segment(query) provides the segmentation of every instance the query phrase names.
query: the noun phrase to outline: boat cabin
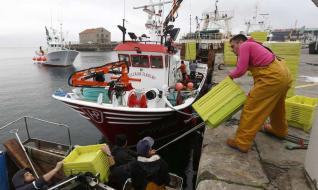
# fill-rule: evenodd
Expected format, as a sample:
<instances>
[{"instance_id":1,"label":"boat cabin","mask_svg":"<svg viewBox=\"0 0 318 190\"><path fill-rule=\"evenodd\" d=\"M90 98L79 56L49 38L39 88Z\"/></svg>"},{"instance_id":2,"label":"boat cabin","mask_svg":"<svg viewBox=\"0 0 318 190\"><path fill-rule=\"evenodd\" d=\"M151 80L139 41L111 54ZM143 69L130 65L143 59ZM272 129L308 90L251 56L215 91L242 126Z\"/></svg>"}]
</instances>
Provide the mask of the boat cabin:
<instances>
[{"instance_id":1,"label":"boat cabin","mask_svg":"<svg viewBox=\"0 0 318 190\"><path fill-rule=\"evenodd\" d=\"M129 68L129 77L140 78L142 82L136 82L132 81L132 86L136 89L140 89L140 90L153 88L162 89L163 85L167 85L169 86L174 85L178 76L175 74L180 61L179 57L168 52L168 48L161 44L150 44L146 42L125 42L115 47L115 51L117 51L119 60L123 60L128 62Z\"/></svg>"}]
</instances>

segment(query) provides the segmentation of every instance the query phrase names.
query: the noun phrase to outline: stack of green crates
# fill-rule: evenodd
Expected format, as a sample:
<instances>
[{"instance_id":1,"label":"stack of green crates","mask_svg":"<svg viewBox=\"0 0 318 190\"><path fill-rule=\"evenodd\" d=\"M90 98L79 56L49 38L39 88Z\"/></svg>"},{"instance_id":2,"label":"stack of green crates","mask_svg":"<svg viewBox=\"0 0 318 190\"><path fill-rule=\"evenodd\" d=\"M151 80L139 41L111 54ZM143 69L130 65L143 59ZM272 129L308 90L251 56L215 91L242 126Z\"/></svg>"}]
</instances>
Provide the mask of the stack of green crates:
<instances>
[{"instance_id":1,"label":"stack of green crates","mask_svg":"<svg viewBox=\"0 0 318 190\"><path fill-rule=\"evenodd\" d=\"M292 86L288 92L287 97L291 97L295 95L295 83L297 79L300 60L300 54L301 46L300 42L265 42L264 45L268 47L278 56L284 58L287 65L290 71L291 71L293 82Z\"/></svg>"},{"instance_id":2,"label":"stack of green crates","mask_svg":"<svg viewBox=\"0 0 318 190\"><path fill-rule=\"evenodd\" d=\"M307 132L311 129L313 122L315 114L315 112L318 100L317 98L313 98L302 96L294 96L285 100L286 106L286 114L287 120L289 125L294 127L301 128L305 131Z\"/></svg>"},{"instance_id":3,"label":"stack of green crates","mask_svg":"<svg viewBox=\"0 0 318 190\"><path fill-rule=\"evenodd\" d=\"M228 65L229 66L235 66L237 61L237 57L232 51L232 47L231 49L230 44L228 40L227 40L225 41L224 42L224 64Z\"/></svg>"},{"instance_id":4,"label":"stack of green crates","mask_svg":"<svg viewBox=\"0 0 318 190\"><path fill-rule=\"evenodd\" d=\"M188 42L187 44L186 42L185 51L185 60L190 61L196 60L196 52L197 54L196 42Z\"/></svg>"},{"instance_id":5,"label":"stack of green crates","mask_svg":"<svg viewBox=\"0 0 318 190\"><path fill-rule=\"evenodd\" d=\"M192 105L192 106L202 119L204 121L208 124L209 127L216 127L218 126L227 119L231 117L235 112L239 110L246 100L246 96L244 91L231 79L227 77L217 85L211 89L211 90Z\"/></svg>"},{"instance_id":6,"label":"stack of green crates","mask_svg":"<svg viewBox=\"0 0 318 190\"><path fill-rule=\"evenodd\" d=\"M268 33L266 32L251 32L250 35L254 40L262 43L266 41L267 41L267 37Z\"/></svg>"},{"instance_id":7,"label":"stack of green crates","mask_svg":"<svg viewBox=\"0 0 318 190\"><path fill-rule=\"evenodd\" d=\"M80 173L90 172L95 175L97 174L101 175L99 177L100 181L104 183L108 181L109 171L109 167L107 155L102 151L101 150L101 146L102 148L103 144L96 144L98 145L80 146L76 147L63 161L64 165L63 164L63 169L66 176L72 175Z\"/></svg>"}]
</instances>

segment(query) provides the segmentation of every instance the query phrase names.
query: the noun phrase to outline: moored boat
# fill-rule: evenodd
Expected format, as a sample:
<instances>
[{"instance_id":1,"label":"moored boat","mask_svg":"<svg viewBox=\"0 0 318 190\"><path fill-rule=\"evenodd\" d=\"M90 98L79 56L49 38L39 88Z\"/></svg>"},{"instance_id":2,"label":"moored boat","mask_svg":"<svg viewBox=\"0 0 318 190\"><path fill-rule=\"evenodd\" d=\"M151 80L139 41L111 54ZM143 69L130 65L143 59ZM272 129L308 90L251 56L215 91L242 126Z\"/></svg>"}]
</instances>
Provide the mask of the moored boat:
<instances>
[{"instance_id":1,"label":"moored boat","mask_svg":"<svg viewBox=\"0 0 318 190\"><path fill-rule=\"evenodd\" d=\"M0 186L2 190L15 189L10 182L12 177L19 169L26 168L30 168L35 175L36 176L41 176L51 170L55 166L57 162L65 159L67 155L69 155L73 148L70 131L68 126L64 124L52 122L34 117L24 116L13 121L3 126L0 126L0 143L3 143L5 150L0 145L0 159L1 177ZM106 184L99 181L99 174L94 175L83 169L84 167L79 166L83 171L80 173L76 173L66 177L61 171L54 177L49 184L48 190L61 189L82 189L113 190L115 189ZM42 130L42 134L47 134L43 131L56 127L60 130L64 128L67 132L68 136L67 144L61 139L57 142L36 136L35 129L39 130L39 126ZM169 173L170 181L166 188L179 190L182 189L183 179L174 174ZM128 190L133 189L129 178L123 189ZM83 162L84 165L87 162Z\"/></svg>"},{"instance_id":2,"label":"moored boat","mask_svg":"<svg viewBox=\"0 0 318 190\"><path fill-rule=\"evenodd\" d=\"M46 51L43 51L40 46L40 51L36 52L36 56L32 58L35 63L39 63L44 65L53 66L71 66L79 53L78 51L68 49L64 44L64 40L62 30L62 24L59 34L55 29L51 28L51 35L49 31L45 26L47 38L47 47Z\"/></svg>"},{"instance_id":3,"label":"moored boat","mask_svg":"<svg viewBox=\"0 0 318 190\"><path fill-rule=\"evenodd\" d=\"M182 77L180 71L181 61L172 44L177 37L179 30L168 24L175 14L182 1L180 0L174 2L172 9L164 22L159 22L156 17L161 17L162 8L164 3L156 3L144 6L149 8L145 12L153 18L153 25L149 26L150 20L147 21L146 27L151 30L150 34L155 34L153 38L160 40L149 41L146 35L138 37L133 33L128 33L132 41L126 41L123 37L123 42L114 49L118 55L118 61L107 64L103 66L88 69L76 72L69 78L69 84L74 87L73 92L58 91L51 96L56 99L66 104L95 125L108 140L114 142L116 134L127 134L129 145L134 145L139 140L146 136L150 136L156 139L156 141L170 138L188 130L193 126L194 117L192 113L191 108L192 103L202 94L206 77L207 69L206 65L198 63L195 76L190 80L189 75ZM125 37L126 29L124 25L120 27ZM156 11L155 7L160 7Z\"/></svg>"}]
</instances>

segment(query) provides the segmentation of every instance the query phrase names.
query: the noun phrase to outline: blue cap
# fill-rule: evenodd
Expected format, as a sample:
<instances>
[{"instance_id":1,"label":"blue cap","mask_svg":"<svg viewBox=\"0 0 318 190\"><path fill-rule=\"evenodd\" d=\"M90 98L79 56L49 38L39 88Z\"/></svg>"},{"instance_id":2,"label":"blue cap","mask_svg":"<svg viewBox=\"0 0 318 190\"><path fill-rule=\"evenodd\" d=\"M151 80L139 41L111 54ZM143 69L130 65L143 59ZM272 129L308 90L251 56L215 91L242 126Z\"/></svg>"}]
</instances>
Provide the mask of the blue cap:
<instances>
[{"instance_id":1,"label":"blue cap","mask_svg":"<svg viewBox=\"0 0 318 190\"><path fill-rule=\"evenodd\" d=\"M139 141L138 140L137 147L137 154L141 156L147 157L150 149L151 149L154 143L154 139L149 136L144 138Z\"/></svg>"}]
</instances>

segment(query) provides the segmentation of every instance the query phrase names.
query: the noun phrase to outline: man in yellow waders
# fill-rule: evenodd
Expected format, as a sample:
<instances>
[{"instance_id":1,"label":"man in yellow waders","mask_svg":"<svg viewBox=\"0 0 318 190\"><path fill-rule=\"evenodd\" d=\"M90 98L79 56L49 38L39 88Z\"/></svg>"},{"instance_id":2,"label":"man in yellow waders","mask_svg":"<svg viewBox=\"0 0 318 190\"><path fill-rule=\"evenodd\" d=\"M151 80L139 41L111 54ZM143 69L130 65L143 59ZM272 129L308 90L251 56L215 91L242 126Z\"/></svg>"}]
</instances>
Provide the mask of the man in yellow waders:
<instances>
[{"instance_id":1,"label":"man in yellow waders","mask_svg":"<svg viewBox=\"0 0 318 190\"><path fill-rule=\"evenodd\" d=\"M254 137L264 123L267 118L270 117L270 126L266 127L266 131L280 138L284 138L288 133L288 127L285 115L285 100L287 92L291 85L292 81L290 73L284 61L278 58L267 48L252 39L248 39L245 35L240 34L231 38L230 42L232 50L238 56L236 68L228 74L232 79L237 78L245 74L248 69L252 74L254 82L254 86L249 93L241 115L239 127L238 128L235 137L227 140L227 144L231 147L245 153L249 150L253 142Z\"/></svg>"}]
</instances>

